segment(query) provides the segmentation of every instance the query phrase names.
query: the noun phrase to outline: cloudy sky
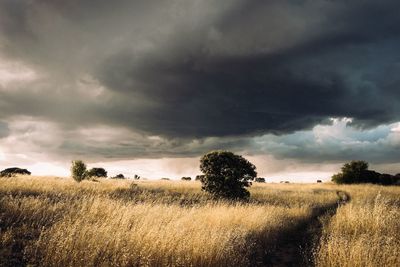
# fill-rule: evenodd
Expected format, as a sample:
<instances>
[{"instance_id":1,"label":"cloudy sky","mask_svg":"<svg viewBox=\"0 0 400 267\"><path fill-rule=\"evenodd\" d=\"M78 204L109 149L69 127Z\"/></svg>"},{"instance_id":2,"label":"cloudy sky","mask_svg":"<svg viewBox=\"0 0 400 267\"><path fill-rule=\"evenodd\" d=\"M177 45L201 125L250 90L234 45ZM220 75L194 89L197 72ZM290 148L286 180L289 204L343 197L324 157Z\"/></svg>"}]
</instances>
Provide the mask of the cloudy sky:
<instances>
[{"instance_id":1,"label":"cloudy sky","mask_svg":"<svg viewBox=\"0 0 400 267\"><path fill-rule=\"evenodd\" d=\"M141 0L91 0L0 0L0 167L20 166L28 168L38 175L68 175L70 160L83 159L91 166L105 166L111 174L122 172L128 175L139 174L150 178L175 177L198 174L198 157L209 150L226 149L245 155L256 164L260 175L276 180L285 179L303 181L327 178L347 160L365 159L377 170L394 174L400 172L400 21L398 0L262 0L247 1L243 0Z\"/></svg>"}]
</instances>

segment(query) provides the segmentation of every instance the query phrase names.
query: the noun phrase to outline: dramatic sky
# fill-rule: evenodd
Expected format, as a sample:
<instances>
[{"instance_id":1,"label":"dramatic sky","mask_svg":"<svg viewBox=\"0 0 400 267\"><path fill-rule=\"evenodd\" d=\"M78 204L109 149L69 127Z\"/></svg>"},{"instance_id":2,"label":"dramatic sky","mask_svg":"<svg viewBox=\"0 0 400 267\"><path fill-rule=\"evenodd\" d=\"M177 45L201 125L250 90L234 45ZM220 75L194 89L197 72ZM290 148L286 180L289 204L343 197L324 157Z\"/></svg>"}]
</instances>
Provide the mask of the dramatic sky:
<instances>
[{"instance_id":1,"label":"dramatic sky","mask_svg":"<svg viewBox=\"0 0 400 267\"><path fill-rule=\"evenodd\" d=\"M354 159L368 160L376 170L392 173L400 172L400 2L396 0L255 0L251 1L239 0L114 0L0 0L0 167L18 166L27 168L37 175L67 175L71 159L83 159L91 166L104 166L113 174L121 172L129 176L135 173L152 178L197 175L199 155L214 149L227 149L244 155L257 165L260 176L302 181L328 178L343 162Z\"/></svg>"}]
</instances>

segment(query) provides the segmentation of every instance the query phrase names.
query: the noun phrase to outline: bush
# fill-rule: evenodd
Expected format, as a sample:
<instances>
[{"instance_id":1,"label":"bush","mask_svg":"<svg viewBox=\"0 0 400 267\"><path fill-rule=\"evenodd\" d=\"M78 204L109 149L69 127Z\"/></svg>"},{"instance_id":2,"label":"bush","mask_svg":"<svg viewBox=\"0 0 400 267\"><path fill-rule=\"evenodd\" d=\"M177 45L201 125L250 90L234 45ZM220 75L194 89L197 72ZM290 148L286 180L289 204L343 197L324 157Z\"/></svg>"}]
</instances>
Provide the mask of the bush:
<instances>
[{"instance_id":1,"label":"bush","mask_svg":"<svg viewBox=\"0 0 400 267\"><path fill-rule=\"evenodd\" d=\"M139 180L140 178L140 176L136 174L135 173L134 178L135 180Z\"/></svg>"},{"instance_id":2,"label":"bush","mask_svg":"<svg viewBox=\"0 0 400 267\"><path fill-rule=\"evenodd\" d=\"M16 167L11 167L13 168L8 168L1 171L0 173L0 177L12 177L18 175L31 175L31 171L30 173L27 169L23 169Z\"/></svg>"},{"instance_id":3,"label":"bush","mask_svg":"<svg viewBox=\"0 0 400 267\"><path fill-rule=\"evenodd\" d=\"M265 178L257 177L256 179L255 177L255 182L264 183L266 182Z\"/></svg>"},{"instance_id":4,"label":"bush","mask_svg":"<svg viewBox=\"0 0 400 267\"><path fill-rule=\"evenodd\" d=\"M191 177L182 177L181 180L186 181L191 181Z\"/></svg>"},{"instance_id":5,"label":"bush","mask_svg":"<svg viewBox=\"0 0 400 267\"><path fill-rule=\"evenodd\" d=\"M203 156L200 161L200 170L204 173L204 177L201 181L203 190L211 194L215 197L221 198L238 199L247 199L251 194L244 188L251 186L251 182L257 175L255 166L247 160L241 156L228 151L213 151Z\"/></svg>"},{"instance_id":6,"label":"bush","mask_svg":"<svg viewBox=\"0 0 400 267\"><path fill-rule=\"evenodd\" d=\"M204 179L204 175L197 175L196 174L195 181L202 181Z\"/></svg>"},{"instance_id":7,"label":"bush","mask_svg":"<svg viewBox=\"0 0 400 267\"><path fill-rule=\"evenodd\" d=\"M74 160L73 162L72 160L71 171L71 175L74 180L78 182L80 182L86 178L87 176L87 168L85 163L81 160Z\"/></svg>"},{"instance_id":8,"label":"bush","mask_svg":"<svg viewBox=\"0 0 400 267\"><path fill-rule=\"evenodd\" d=\"M113 179L125 179L125 176L123 174L119 174L114 177L111 178Z\"/></svg>"},{"instance_id":9,"label":"bush","mask_svg":"<svg viewBox=\"0 0 400 267\"><path fill-rule=\"evenodd\" d=\"M90 169L87 173L87 176L90 177L107 177L107 171L103 168L94 168Z\"/></svg>"}]
</instances>

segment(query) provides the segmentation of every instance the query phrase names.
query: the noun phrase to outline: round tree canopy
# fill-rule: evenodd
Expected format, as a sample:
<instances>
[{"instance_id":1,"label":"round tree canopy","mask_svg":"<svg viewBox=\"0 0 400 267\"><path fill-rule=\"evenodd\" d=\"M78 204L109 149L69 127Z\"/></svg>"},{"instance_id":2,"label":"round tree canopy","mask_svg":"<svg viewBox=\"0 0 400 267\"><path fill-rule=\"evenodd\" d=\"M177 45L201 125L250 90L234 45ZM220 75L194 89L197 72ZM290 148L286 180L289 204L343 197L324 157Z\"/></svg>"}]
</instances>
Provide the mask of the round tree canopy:
<instances>
[{"instance_id":1,"label":"round tree canopy","mask_svg":"<svg viewBox=\"0 0 400 267\"><path fill-rule=\"evenodd\" d=\"M213 151L203 156L200 161L200 170L204 173L204 177L200 180L202 183L202 189L217 197L236 199L248 198L250 194L245 188L250 186L252 181L257 175L255 166L247 160L241 156L228 151Z\"/></svg>"}]
</instances>

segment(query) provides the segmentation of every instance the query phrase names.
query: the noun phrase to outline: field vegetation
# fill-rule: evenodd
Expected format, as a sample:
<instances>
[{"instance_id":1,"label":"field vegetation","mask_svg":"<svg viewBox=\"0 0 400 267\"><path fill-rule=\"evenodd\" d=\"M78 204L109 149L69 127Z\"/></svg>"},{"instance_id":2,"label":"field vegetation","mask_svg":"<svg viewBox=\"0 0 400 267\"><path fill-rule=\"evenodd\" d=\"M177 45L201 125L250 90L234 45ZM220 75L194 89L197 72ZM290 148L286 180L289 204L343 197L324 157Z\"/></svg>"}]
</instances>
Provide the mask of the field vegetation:
<instances>
[{"instance_id":1,"label":"field vegetation","mask_svg":"<svg viewBox=\"0 0 400 267\"><path fill-rule=\"evenodd\" d=\"M298 227L317 220L315 211L334 210L339 200L346 197L341 192L348 192L353 199L346 205L341 205L332 220L326 215L321 238L316 238L314 252L315 264L319 266L375 266L376 259L385 259L382 266L395 266L399 261L399 226L398 199L400 192L399 187L363 186L339 186L331 184L277 184L257 183L250 187L250 199L243 201L217 200L201 190L201 183L197 181L155 181L116 179L99 179L95 182L85 180L79 183L70 178L21 176L0 179L0 266L218 266L275 266L277 256L291 258L290 251L282 252L282 240L305 228ZM347 249L356 245L352 253Z\"/></svg>"},{"instance_id":2,"label":"field vegetation","mask_svg":"<svg viewBox=\"0 0 400 267\"><path fill-rule=\"evenodd\" d=\"M335 215L331 219L324 222L323 233L318 246L316 254L316 261L318 266L328 266L356 267L366 266L370 267L375 266L400 266L400 187L390 187L367 185L350 185L341 187L352 196L352 201L346 205L339 207Z\"/></svg>"}]
</instances>

